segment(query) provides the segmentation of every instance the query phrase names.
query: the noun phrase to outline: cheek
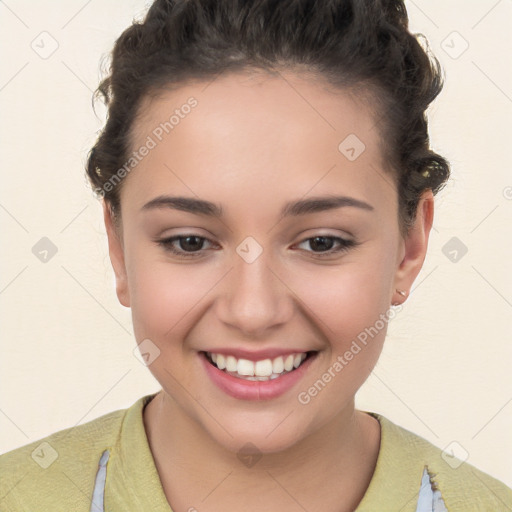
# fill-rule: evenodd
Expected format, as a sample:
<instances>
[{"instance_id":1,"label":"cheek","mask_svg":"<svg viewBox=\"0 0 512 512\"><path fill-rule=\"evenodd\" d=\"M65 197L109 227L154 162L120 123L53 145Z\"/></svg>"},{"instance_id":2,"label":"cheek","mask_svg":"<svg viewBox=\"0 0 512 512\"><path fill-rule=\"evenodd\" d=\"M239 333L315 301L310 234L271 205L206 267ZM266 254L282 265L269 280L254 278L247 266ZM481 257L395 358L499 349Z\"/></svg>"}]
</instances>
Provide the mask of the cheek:
<instances>
[{"instance_id":1,"label":"cheek","mask_svg":"<svg viewBox=\"0 0 512 512\"><path fill-rule=\"evenodd\" d=\"M299 278L289 275L290 288L294 290L301 301L307 306L304 310L310 312L313 321L320 326L327 337L333 341L333 348L344 340L357 335L362 330L374 324L378 318L389 309L389 293L394 274L392 265L393 255L386 257L354 257L337 267L321 267L316 269L309 275L302 273Z\"/></svg>"},{"instance_id":2,"label":"cheek","mask_svg":"<svg viewBox=\"0 0 512 512\"><path fill-rule=\"evenodd\" d=\"M314 278L301 280L297 279L291 287L307 307L303 308L320 330L326 342L327 351L322 359L317 372L313 374L302 391L307 394L306 399L311 400L318 395L317 407L321 403L335 404L334 411L343 406L357 391L366 380L376 364L381 353L390 317L389 291L394 274L392 251L384 252L373 250L352 259L347 258L346 263L336 268L326 268L315 271Z\"/></svg>"},{"instance_id":3,"label":"cheek","mask_svg":"<svg viewBox=\"0 0 512 512\"><path fill-rule=\"evenodd\" d=\"M317 293L311 300L311 309L315 311L317 325L322 331L326 348L315 370L304 382L297 396L298 403L307 406L306 411L315 416L315 422L324 422L330 420L351 401L370 375L380 356L387 330L387 324L390 317L388 309L381 299L380 284L377 279L369 280L366 287L359 288L367 279L354 271L347 277L316 284Z\"/></svg>"},{"instance_id":4,"label":"cheek","mask_svg":"<svg viewBox=\"0 0 512 512\"><path fill-rule=\"evenodd\" d=\"M198 362L195 350L190 350L183 342L194 328L202 312L203 304L206 304L208 293L219 279L212 272L200 271L193 265L181 265L141 255L134 259L128 276L129 281L133 327L137 344L148 338L158 348L159 354L148 366L149 370L170 396L177 398L184 408L190 409L191 405L183 394L183 386L188 389L194 386L194 375L200 372L190 371Z\"/></svg>"},{"instance_id":5,"label":"cheek","mask_svg":"<svg viewBox=\"0 0 512 512\"><path fill-rule=\"evenodd\" d=\"M148 337L158 343L181 336L192 328L193 321L201 307L202 302L218 280L213 272L201 269L199 264L182 265L165 261L165 255L157 258L135 252L128 270L128 278L133 322L137 341Z\"/></svg>"}]
</instances>

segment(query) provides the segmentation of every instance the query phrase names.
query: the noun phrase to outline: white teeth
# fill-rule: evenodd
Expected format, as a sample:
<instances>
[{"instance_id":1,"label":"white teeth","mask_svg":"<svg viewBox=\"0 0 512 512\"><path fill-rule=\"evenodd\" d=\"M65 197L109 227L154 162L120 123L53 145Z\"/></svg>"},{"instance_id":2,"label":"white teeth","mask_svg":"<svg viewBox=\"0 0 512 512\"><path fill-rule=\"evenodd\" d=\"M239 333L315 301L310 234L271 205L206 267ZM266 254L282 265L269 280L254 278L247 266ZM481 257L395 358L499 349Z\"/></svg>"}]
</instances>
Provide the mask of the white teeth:
<instances>
[{"instance_id":1,"label":"white teeth","mask_svg":"<svg viewBox=\"0 0 512 512\"><path fill-rule=\"evenodd\" d=\"M224 370L234 376L253 381L263 381L272 380L293 370L299 367L307 357L307 353L300 353L290 354L284 357L280 356L273 359L266 359L254 362L246 359L237 359L233 356L213 353L208 352L207 354L213 362L220 370Z\"/></svg>"},{"instance_id":2,"label":"white teeth","mask_svg":"<svg viewBox=\"0 0 512 512\"><path fill-rule=\"evenodd\" d=\"M243 359L239 359L237 364L237 368L236 371L241 375L250 376L254 376L254 363L251 361Z\"/></svg>"},{"instance_id":3,"label":"white teeth","mask_svg":"<svg viewBox=\"0 0 512 512\"><path fill-rule=\"evenodd\" d=\"M261 376L247 376L243 377L244 380L259 381L265 381L269 380L269 377ZM275 377L270 376L270 379L279 377L279 375L275 375Z\"/></svg>"},{"instance_id":4,"label":"white teeth","mask_svg":"<svg viewBox=\"0 0 512 512\"><path fill-rule=\"evenodd\" d=\"M290 371L293 369L294 357L293 355L289 355L284 362L284 368L286 371Z\"/></svg>"},{"instance_id":5,"label":"white teeth","mask_svg":"<svg viewBox=\"0 0 512 512\"><path fill-rule=\"evenodd\" d=\"M273 365L271 360L270 359L266 359L261 361L257 361L255 365L254 372L255 375L261 377L268 377L272 375L273 371ZM279 372L275 372L273 373L277 373Z\"/></svg>"},{"instance_id":6,"label":"white teeth","mask_svg":"<svg viewBox=\"0 0 512 512\"><path fill-rule=\"evenodd\" d=\"M216 364L218 368L222 370L226 368L226 359L223 355L219 354L212 354L212 359Z\"/></svg>"},{"instance_id":7,"label":"white teeth","mask_svg":"<svg viewBox=\"0 0 512 512\"><path fill-rule=\"evenodd\" d=\"M283 357L278 357L273 360L272 366L272 370L274 374L278 374L283 372L284 370L284 362Z\"/></svg>"},{"instance_id":8,"label":"white teeth","mask_svg":"<svg viewBox=\"0 0 512 512\"><path fill-rule=\"evenodd\" d=\"M236 372L237 370L237 360L232 356L227 356L225 363L226 363L226 369L227 371Z\"/></svg>"}]
</instances>

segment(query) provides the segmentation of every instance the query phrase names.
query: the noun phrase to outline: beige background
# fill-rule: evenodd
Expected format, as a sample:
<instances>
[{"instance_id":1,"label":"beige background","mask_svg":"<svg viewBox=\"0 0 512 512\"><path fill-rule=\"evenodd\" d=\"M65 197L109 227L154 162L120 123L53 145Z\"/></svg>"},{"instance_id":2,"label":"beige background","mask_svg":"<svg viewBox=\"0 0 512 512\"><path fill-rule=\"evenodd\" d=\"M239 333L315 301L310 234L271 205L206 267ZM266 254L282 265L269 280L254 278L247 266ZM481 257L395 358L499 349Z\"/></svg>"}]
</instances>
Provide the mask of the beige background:
<instances>
[{"instance_id":1,"label":"beige background","mask_svg":"<svg viewBox=\"0 0 512 512\"><path fill-rule=\"evenodd\" d=\"M0 227L2 235L0 286L1 341L0 378L0 453L66 428L84 423L113 410L128 407L140 396L160 389L157 382L133 354L135 346L129 310L118 304L99 205L86 184L83 171L86 155L102 125L104 110L98 103L97 118L91 107L91 95L99 80L99 61L132 18L143 15L147 3L141 0L57 1L10 0L0 3L2 34L0 81L1 139ZM512 159L511 155L512 69L510 65L512 6L511 0L408 0L412 31L424 33L447 72L445 90L429 111L432 146L452 162L454 177L439 197L427 260L402 313L392 322L381 360L357 397L358 408L376 411L443 448L455 441L455 454L512 486L512 333L512 232ZM44 264L31 251L40 238L50 238L58 252ZM448 257L454 236L469 249L454 263ZM39 54L52 49L52 44L59 46L51 56Z\"/></svg>"}]
</instances>

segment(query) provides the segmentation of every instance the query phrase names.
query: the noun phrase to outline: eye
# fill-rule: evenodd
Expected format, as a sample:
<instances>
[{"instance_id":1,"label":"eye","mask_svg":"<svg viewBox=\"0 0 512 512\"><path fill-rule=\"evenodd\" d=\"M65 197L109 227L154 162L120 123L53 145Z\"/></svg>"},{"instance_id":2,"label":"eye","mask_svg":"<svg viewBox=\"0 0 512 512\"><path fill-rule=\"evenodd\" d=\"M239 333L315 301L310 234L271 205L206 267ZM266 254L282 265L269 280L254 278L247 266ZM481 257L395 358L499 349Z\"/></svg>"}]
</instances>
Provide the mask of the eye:
<instances>
[{"instance_id":1,"label":"eye","mask_svg":"<svg viewBox=\"0 0 512 512\"><path fill-rule=\"evenodd\" d=\"M211 242L207 238L192 234L188 234L184 235L180 235L157 241L165 250L181 257L187 258L200 256L204 252L202 248L205 241Z\"/></svg>"},{"instance_id":2,"label":"eye","mask_svg":"<svg viewBox=\"0 0 512 512\"><path fill-rule=\"evenodd\" d=\"M312 252L317 257L329 256L333 254L349 251L347 250L359 244L353 240L349 240L333 236L321 235L315 237L309 238L300 243L299 246L303 244L308 244L313 250L307 252ZM337 248L333 249L333 248L337 244Z\"/></svg>"},{"instance_id":3,"label":"eye","mask_svg":"<svg viewBox=\"0 0 512 512\"><path fill-rule=\"evenodd\" d=\"M184 235L179 235L157 241L157 243L167 251L180 257L187 258L200 257L204 252L204 242L214 243L204 237L192 234L186 234ZM315 257L326 257L331 255L348 251L351 248L359 244L353 240L347 240L340 237L321 235L320 236L312 237L303 241L297 245L308 244L313 250L307 250L305 251L313 253Z\"/></svg>"}]
</instances>

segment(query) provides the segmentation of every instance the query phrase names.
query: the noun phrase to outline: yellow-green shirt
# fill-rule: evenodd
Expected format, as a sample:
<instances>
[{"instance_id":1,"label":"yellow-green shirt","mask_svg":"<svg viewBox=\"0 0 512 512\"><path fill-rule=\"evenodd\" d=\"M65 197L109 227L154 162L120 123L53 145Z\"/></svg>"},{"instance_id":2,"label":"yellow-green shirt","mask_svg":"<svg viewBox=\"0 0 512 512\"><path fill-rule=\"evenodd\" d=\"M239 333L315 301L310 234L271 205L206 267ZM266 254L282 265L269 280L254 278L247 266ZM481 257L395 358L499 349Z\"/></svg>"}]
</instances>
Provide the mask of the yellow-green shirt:
<instances>
[{"instance_id":1,"label":"yellow-green shirt","mask_svg":"<svg viewBox=\"0 0 512 512\"><path fill-rule=\"evenodd\" d=\"M119 512L124 511L159 512L172 512L163 490L149 445L143 422L143 408L157 393L140 397L130 408L115 411L84 424L54 433L44 438L0 455L0 512ZM381 426L381 443L375 470L368 488L356 512L512 512L512 490L501 482L471 465L446 457L442 450L426 440L395 424L380 414L365 411L377 419ZM200 512L202 508L199 496L198 503L190 506ZM428 472L436 485L432 488Z\"/></svg>"}]
</instances>

